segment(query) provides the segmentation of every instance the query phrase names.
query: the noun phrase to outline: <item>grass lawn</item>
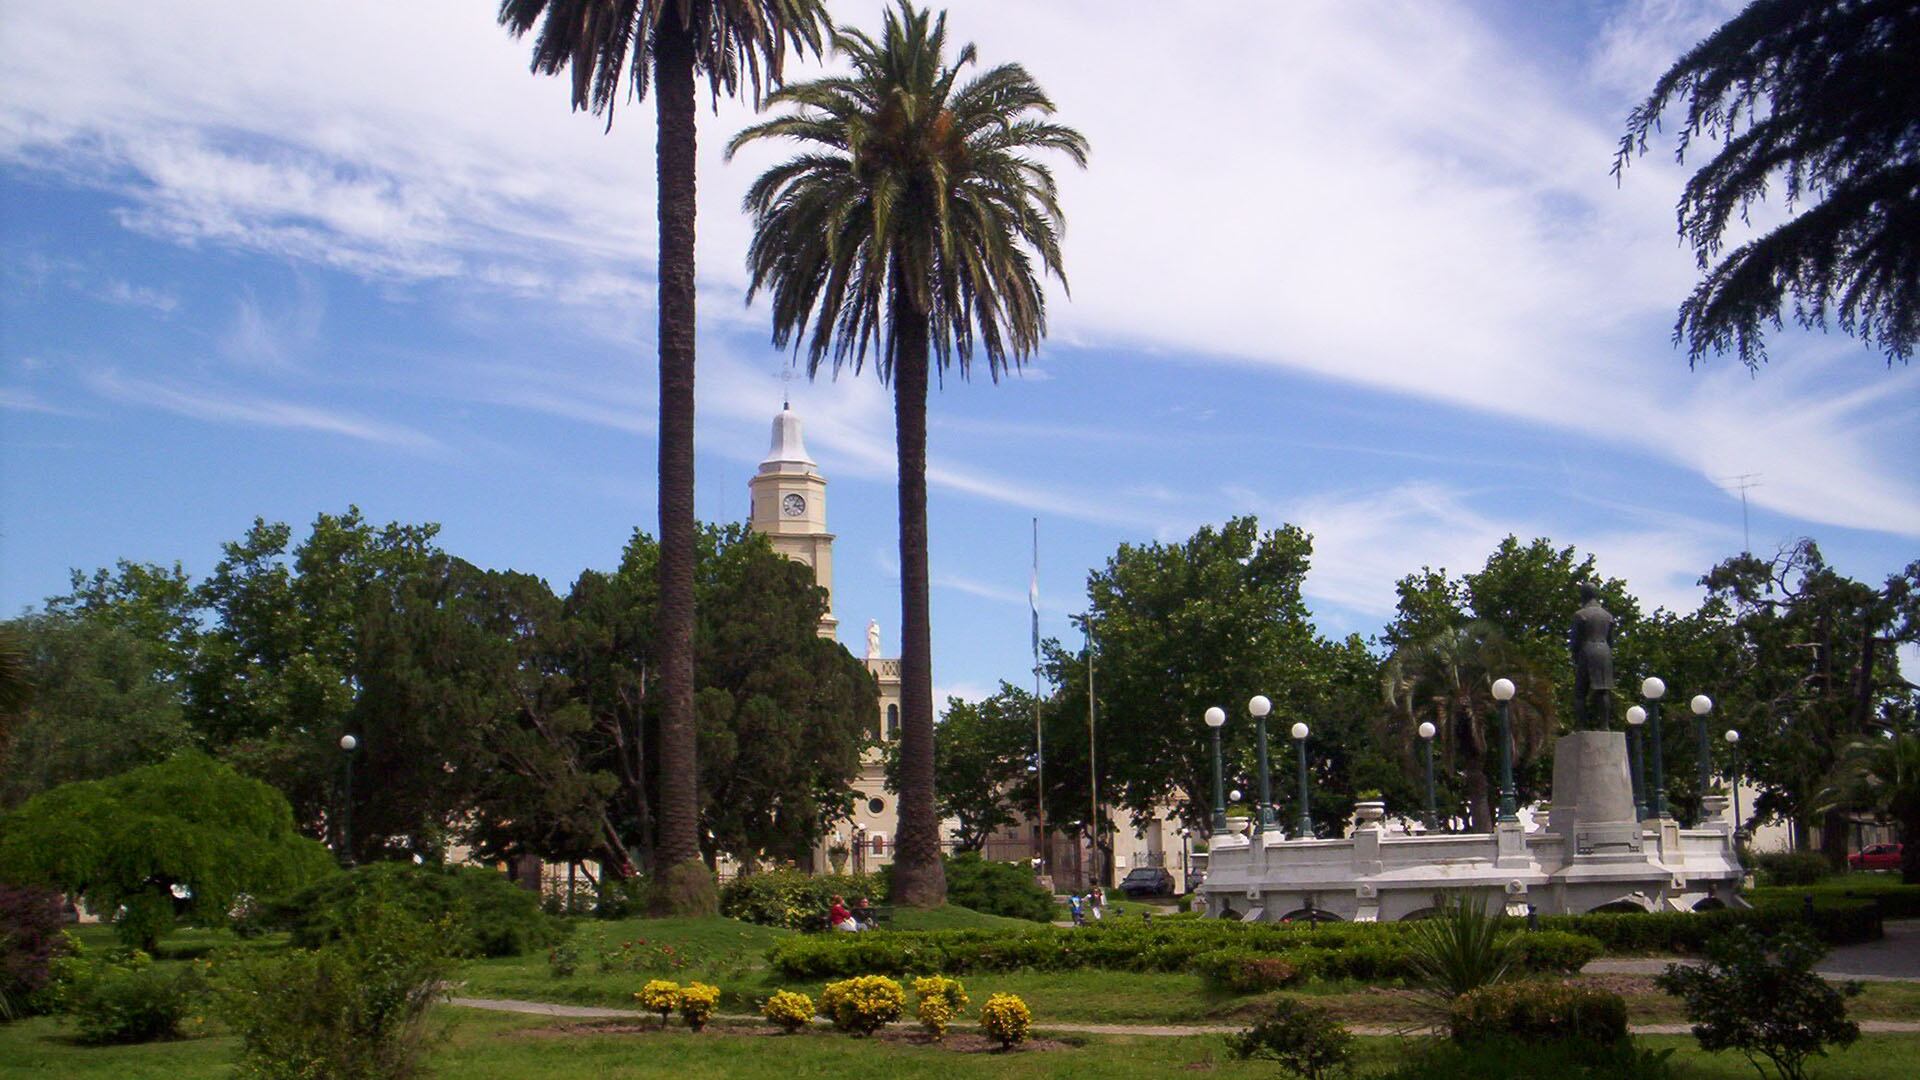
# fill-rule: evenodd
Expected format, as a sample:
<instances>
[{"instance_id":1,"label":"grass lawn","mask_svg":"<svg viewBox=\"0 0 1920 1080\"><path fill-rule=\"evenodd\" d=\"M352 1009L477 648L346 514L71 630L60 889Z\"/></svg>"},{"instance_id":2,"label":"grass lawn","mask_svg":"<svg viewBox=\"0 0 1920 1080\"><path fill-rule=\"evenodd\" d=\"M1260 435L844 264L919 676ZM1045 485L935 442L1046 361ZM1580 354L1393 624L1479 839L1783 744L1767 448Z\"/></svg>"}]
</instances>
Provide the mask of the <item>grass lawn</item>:
<instances>
[{"instance_id":1,"label":"grass lawn","mask_svg":"<svg viewBox=\"0 0 1920 1080\"><path fill-rule=\"evenodd\" d=\"M672 1077L676 1080L787 1080L816 1077L884 1076L892 1080L958 1080L970 1077L1067 1077L1169 1075L1198 1070L1220 1078L1273 1077L1271 1064L1234 1062L1219 1037L1102 1036L1059 1040L1009 1054L983 1052L969 1030L956 1026L952 1048L927 1045L902 1032L864 1041L820 1029L789 1037L767 1034L763 1028L717 1028L697 1036L681 1028L613 1032L582 1025L563 1027L546 1018L516 1017L446 1009L453 1036L431 1061L437 1076L479 1080ZM0 1079L58 1077L76 1080L213 1080L230 1074L234 1040L220 1036L128 1047L77 1047L54 1020L37 1019L0 1026ZM1814 1066L1822 1080L1901 1080L1920 1073L1920 1036L1865 1036L1856 1046ZM1675 1075L1682 1080L1730 1080L1753 1075L1745 1060L1735 1055L1704 1056L1686 1038L1653 1038L1649 1045L1675 1048ZM1360 1039L1361 1073L1391 1065L1406 1054L1409 1044L1397 1038Z\"/></svg>"}]
</instances>

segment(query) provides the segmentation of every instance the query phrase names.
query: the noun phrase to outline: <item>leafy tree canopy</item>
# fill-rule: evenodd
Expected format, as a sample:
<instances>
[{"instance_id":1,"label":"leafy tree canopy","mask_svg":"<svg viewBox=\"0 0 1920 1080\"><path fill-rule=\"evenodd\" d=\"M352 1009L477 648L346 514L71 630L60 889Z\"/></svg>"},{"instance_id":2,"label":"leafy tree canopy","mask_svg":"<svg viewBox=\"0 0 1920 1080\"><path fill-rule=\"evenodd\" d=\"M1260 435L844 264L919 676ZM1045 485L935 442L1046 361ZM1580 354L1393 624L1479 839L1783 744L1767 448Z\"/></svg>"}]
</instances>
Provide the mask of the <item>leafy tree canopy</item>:
<instances>
[{"instance_id":1,"label":"leafy tree canopy","mask_svg":"<svg viewBox=\"0 0 1920 1080\"><path fill-rule=\"evenodd\" d=\"M1909 0L1757 0L1674 63L1630 116L1613 168L1617 176L1641 153L1668 108L1684 103L1675 156L1682 162L1699 139L1720 147L1687 183L1677 208L1679 228L1706 274L1680 308L1674 341L1685 341L1693 364L1710 352L1735 351L1750 369L1765 361L1764 331L1782 326L1789 301L1796 322L1811 329L1835 321L1841 330L1905 363L1920 337L1920 7ZM1767 233L1725 251L1726 230L1777 187L1791 216Z\"/></svg>"}]
</instances>

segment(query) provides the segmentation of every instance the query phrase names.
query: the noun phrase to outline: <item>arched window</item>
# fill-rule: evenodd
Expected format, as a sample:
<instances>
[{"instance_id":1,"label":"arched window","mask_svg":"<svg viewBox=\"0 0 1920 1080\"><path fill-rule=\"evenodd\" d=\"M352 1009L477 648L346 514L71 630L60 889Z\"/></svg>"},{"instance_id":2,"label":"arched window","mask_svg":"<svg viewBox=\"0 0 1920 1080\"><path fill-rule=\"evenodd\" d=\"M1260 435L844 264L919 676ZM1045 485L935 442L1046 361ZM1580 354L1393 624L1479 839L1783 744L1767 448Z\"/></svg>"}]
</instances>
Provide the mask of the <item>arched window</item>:
<instances>
[{"instance_id":1,"label":"arched window","mask_svg":"<svg viewBox=\"0 0 1920 1080\"><path fill-rule=\"evenodd\" d=\"M887 741L896 741L899 736L899 707L895 704L888 704L887 709Z\"/></svg>"},{"instance_id":2,"label":"arched window","mask_svg":"<svg viewBox=\"0 0 1920 1080\"><path fill-rule=\"evenodd\" d=\"M872 854L876 856L885 856L886 852L886 834L878 833L871 834L871 846Z\"/></svg>"}]
</instances>

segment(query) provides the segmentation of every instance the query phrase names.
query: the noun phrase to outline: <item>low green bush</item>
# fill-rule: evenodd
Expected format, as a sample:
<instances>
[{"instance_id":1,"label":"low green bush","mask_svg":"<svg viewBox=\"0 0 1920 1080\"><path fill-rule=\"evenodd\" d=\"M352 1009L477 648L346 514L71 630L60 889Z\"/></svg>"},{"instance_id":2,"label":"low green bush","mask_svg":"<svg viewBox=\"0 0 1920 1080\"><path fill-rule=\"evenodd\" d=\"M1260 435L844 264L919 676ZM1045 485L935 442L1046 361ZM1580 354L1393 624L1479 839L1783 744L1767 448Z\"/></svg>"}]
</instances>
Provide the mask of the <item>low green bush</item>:
<instances>
[{"instance_id":1,"label":"low green bush","mask_svg":"<svg viewBox=\"0 0 1920 1080\"><path fill-rule=\"evenodd\" d=\"M1709 939L1735 926L1749 926L1766 935L1774 935L1789 926L1802 925L1819 940L1830 945L1853 944L1880 939L1882 932L1880 908L1864 900L1818 900L1810 913L1798 899L1790 903L1766 899L1750 910L1723 909L1703 912L1610 913L1550 917L1540 919L1541 928L1578 933L1600 941L1608 954L1699 953Z\"/></svg>"},{"instance_id":2,"label":"low green bush","mask_svg":"<svg viewBox=\"0 0 1920 1080\"><path fill-rule=\"evenodd\" d=\"M1285 1071L1309 1080L1319 1080L1343 1070L1351 1059L1354 1041L1352 1034L1325 1009L1283 997L1272 1004L1247 1031L1226 1037L1228 1049L1236 1058L1274 1061Z\"/></svg>"},{"instance_id":3,"label":"low green bush","mask_svg":"<svg viewBox=\"0 0 1920 1080\"><path fill-rule=\"evenodd\" d=\"M1816 852L1787 851L1762 853L1753 856L1753 861L1763 882L1768 885L1783 886L1797 886L1814 884L1834 875L1836 870L1827 857Z\"/></svg>"},{"instance_id":4,"label":"low green bush","mask_svg":"<svg viewBox=\"0 0 1920 1080\"><path fill-rule=\"evenodd\" d=\"M1412 1044L1391 1070L1377 1075L1371 1080L1668 1080L1672 1075L1670 1063L1671 1050L1651 1051L1636 1046L1630 1039L1607 1045L1571 1040L1529 1042L1508 1038L1495 1038L1464 1044L1445 1039Z\"/></svg>"},{"instance_id":5,"label":"low green bush","mask_svg":"<svg viewBox=\"0 0 1920 1080\"><path fill-rule=\"evenodd\" d=\"M66 917L60 895L49 889L13 886L0 881L0 1023L43 1010L45 991L53 979L53 961L64 951Z\"/></svg>"},{"instance_id":6,"label":"low green bush","mask_svg":"<svg viewBox=\"0 0 1920 1080\"><path fill-rule=\"evenodd\" d=\"M174 964L159 968L146 952L118 948L95 955L74 942L69 953L55 961L55 999L78 1029L78 1041L92 1045L146 1042L179 1037L206 998L206 985L200 964Z\"/></svg>"},{"instance_id":7,"label":"low green bush","mask_svg":"<svg viewBox=\"0 0 1920 1080\"><path fill-rule=\"evenodd\" d=\"M1682 999L1695 1038L1707 1052L1738 1049L1763 1076L1762 1059L1771 1063L1781 1080L1801 1080L1808 1058L1825 1055L1827 1046L1848 1046L1858 1039L1859 1027L1847 1017L1845 998L1861 991L1858 982L1835 986L1812 970L1826 950L1801 928L1790 928L1769 940L1747 927L1736 927L1710 941L1705 966L1671 965L1655 981L1661 989Z\"/></svg>"},{"instance_id":8,"label":"low green bush","mask_svg":"<svg viewBox=\"0 0 1920 1080\"><path fill-rule=\"evenodd\" d=\"M1548 1041L1572 1039L1597 1044L1613 1045L1628 1038L1628 1015L1625 1000L1616 993L1554 981L1518 980L1474 990L1451 1001L1448 1013L1450 1033L1457 1042L1472 1043L1508 1036L1531 1044Z\"/></svg>"},{"instance_id":9,"label":"low green bush","mask_svg":"<svg viewBox=\"0 0 1920 1080\"><path fill-rule=\"evenodd\" d=\"M313 950L294 949L281 954L243 953L217 961L220 1015L240 1039L239 1080L407 1080L423 1073L425 1055L441 1033L430 1028L426 1015L455 966L451 950L459 931L449 915L431 922L390 901L370 896L354 899L345 905L352 931Z\"/></svg>"},{"instance_id":10,"label":"low green bush","mask_svg":"<svg viewBox=\"0 0 1920 1080\"><path fill-rule=\"evenodd\" d=\"M1055 904L1052 895L1037 883L1030 865L1018 863L987 861L977 853L968 852L948 857L944 860L948 903L991 914L1023 919L1039 923L1051 923Z\"/></svg>"},{"instance_id":11,"label":"low green bush","mask_svg":"<svg viewBox=\"0 0 1920 1080\"><path fill-rule=\"evenodd\" d=\"M723 916L757 924L795 929L819 929L835 895L841 896L850 908L862 896L876 903L884 900L888 894L884 880L878 875L812 875L796 870L774 870L738 877L719 891L719 911Z\"/></svg>"},{"instance_id":12,"label":"low green bush","mask_svg":"<svg viewBox=\"0 0 1920 1080\"><path fill-rule=\"evenodd\" d=\"M1547 973L1570 974L1577 972L1606 951L1600 941L1588 935L1555 930L1542 930L1517 934L1510 939L1507 946L1509 958L1516 966L1530 973Z\"/></svg>"},{"instance_id":13,"label":"low green bush","mask_svg":"<svg viewBox=\"0 0 1920 1080\"><path fill-rule=\"evenodd\" d=\"M1814 885L1795 887L1760 887L1749 892L1749 901L1763 906L1804 905L1804 897L1813 896L1817 907L1847 902L1870 901L1879 904L1883 918L1920 918L1920 884L1904 884L1895 879L1880 878L1875 875L1857 874L1827 880Z\"/></svg>"},{"instance_id":14,"label":"low green bush","mask_svg":"<svg viewBox=\"0 0 1920 1080\"><path fill-rule=\"evenodd\" d=\"M492 957L520 955L560 943L568 933L565 923L543 912L537 895L517 887L496 871L475 867L440 868L381 861L330 878L272 906L270 918L290 931L294 945L312 949L353 933L351 913L367 902L375 901L400 907L418 920L448 925L457 952Z\"/></svg>"}]
</instances>

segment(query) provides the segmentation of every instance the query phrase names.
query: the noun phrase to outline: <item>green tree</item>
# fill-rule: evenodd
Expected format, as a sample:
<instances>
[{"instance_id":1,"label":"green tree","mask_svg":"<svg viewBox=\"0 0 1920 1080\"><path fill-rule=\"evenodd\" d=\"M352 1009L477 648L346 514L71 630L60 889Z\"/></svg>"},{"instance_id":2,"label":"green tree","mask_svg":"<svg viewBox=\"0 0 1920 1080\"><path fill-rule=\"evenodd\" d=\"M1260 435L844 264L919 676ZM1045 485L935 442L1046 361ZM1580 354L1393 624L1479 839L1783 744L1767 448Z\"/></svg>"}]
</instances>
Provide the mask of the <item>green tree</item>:
<instances>
[{"instance_id":1,"label":"green tree","mask_svg":"<svg viewBox=\"0 0 1920 1080\"><path fill-rule=\"evenodd\" d=\"M1796 322L1811 329L1834 319L1841 330L1905 363L1920 335L1920 63L1920 8L1907 0L1757 0L1675 62L1631 114L1613 166L1617 177L1641 153L1669 107L1686 102L1675 157L1681 161L1701 138L1720 148L1688 181L1677 208L1679 231L1693 248L1704 277L1681 307L1674 337L1688 345L1690 363L1732 349L1750 369L1765 361L1765 327L1780 328L1789 297ZM1782 190L1789 218L1757 238L1724 251L1726 231L1736 217L1743 223L1771 190Z\"/></svg>"},{"instance_id":2,"label":"green tree","mask_svg":"<svg viewBox=\"0 0 1920 1080\"><path fill-rule=\"evenodd\" d=\"M1048 120L1054 105L1022 67L1006 64L959 83L977 55L969 44L947 62L945 21L903 3L886 13L879 42L858 31L835 31L834 48L854 69L851 75L783 87L768 102L793 111L737 134L728 152L762 139L796 139L806 150L756 179L746 199L757 228L748 259L752 294L766 287L773 295L773 341L805 350L811 375L827 360L860 368L870 348L895 394L902 590L901 817L896 849L896 901L915 906L938 905L944 895L935 795L926 519L926 406L931 362L967 374L977 345L994 380L1035 352L1045 333L1043 275L1063 276L1058 239L1063 221L1050 169L1033 155L1052 150L1084 165L1088 145L1079 133Z\"/></svg>"},{"instance_id":3,"label":"green tree","mask_svg":"<svg viewBox=\"0 0 1920 1080\"><path fill-rule=\"evenodd\" d=\"M106 778L138 766L156 763L199 742L183 716L178 686L154 666L155 649L130 630L84 617L41 613L0 625L0 630L21 644L25 677L37 690L18 723L0 780L0 807L16 806L33 795L68 782Z\"/></svg>"},{"instance_id":4,"label":"green tree","mask_svg":"<svg viewBox=\"0 0 1920 1080\"><path fill-rule=\"evenodd\" d=\"M1817 805L1823 810L1863 808L1895 823L1902 842L1902 881L1908 884L1920 884L1920 731L1913 730L1913 716L1907 716L1907 730L1898 729L1859 740L1848 747L1836 769L1836 784L1824 791Z\"/></svg>"},{"instance_id":5,"label":"green tree","mask_svg":"<svg viewBox=\"0 0 1920 1080\"><path fill-rule=\"evenodd\" d=\"M0 819L0 879L50 887L78 896L94 911L115 917L122 940L151 951L159 937L173 926L176 910L197 923L222 924L243 896L259 897L288 893L332 871L332 859L320 845L297 834L289 804L277 791L203 755L191 752L108 779L67 784L37 796Z\"/></svg>"},{"instance_id":6,"label":"green tree","mask_svg":"<svg viewBox=\"0 0 1920 1080\"><path fill-rule=\"evenodd\" d=\"M547 76L570 68L572 108L606 112L609 124L624 81L637 99L653 89L657 124L659 423L660 627L664 765L658 858L668 869L698 858L699 844L694 696L695 573L694 448L696 304L696 76L704 73L712 96L736 96L743 83L757 101L764 86L780 82L787 48L819 50L824 13L814 0L501 0L497 19L517 38L538 24L531 69ZM703 882L690 879L661 896L682 896L696 909L711 910L715 900L710 876Z\"/></svg>"},{"instance_id":7,"label":"green tree","mask_svg":"<svg viewBox=\"0 0 1920 1080\"><path fill-rule=\"evenodd\" d=\"M956 851L979 852L994 831L1017 823L1016 810L1033 813L1034 700L1032 694L1003 681L996 692L976 703L949 697L945 714L935 730L936 808L941 818L957 822L954 838ZM899 791L899 756L895 742L885 747L888 788ZM1049 713L1058 711L1048 704Z\"/></svg>"}]
</instances>

